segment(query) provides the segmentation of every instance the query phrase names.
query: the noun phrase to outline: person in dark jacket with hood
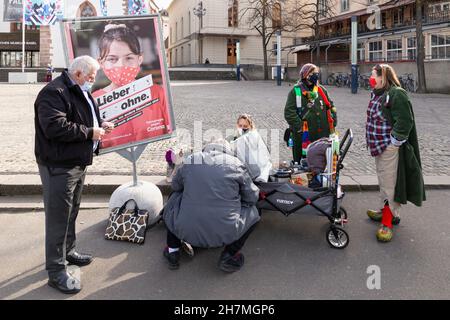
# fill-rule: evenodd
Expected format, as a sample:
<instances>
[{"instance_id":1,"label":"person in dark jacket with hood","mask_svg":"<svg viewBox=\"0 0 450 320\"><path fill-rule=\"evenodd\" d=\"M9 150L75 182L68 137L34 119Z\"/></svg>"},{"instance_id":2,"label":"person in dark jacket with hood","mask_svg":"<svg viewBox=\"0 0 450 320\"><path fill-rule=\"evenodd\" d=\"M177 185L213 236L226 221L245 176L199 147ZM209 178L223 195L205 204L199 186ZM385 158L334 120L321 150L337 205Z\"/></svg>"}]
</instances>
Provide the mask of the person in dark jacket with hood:
<instances>
[{"instance_id":1,"label":"person in dark jacket with hood","mask_svg":"<svg viewBox=\"0 0 450 320\"><path fill-rule=\"evenodd\" d=\"M401 204L405 204L409 201L418 206L426 199L421 164L420 154L413 109L406 92L401 86L395 71L390 65L382 64L374 66L370 80L373 90L367 112L366 133L367 146L371 154L375 158L376 168L380 190L380 198L381 202L378 210L368 210L367 214L373 220L382 223L376 234L378 240L384 242L390 242L393 236L393 226L400 223L399 213Z\"/></svg>"},{"instance_id":2,"label":"person in dark jacket with hood","mask_svg":"<svg viewBox=\"0 0 450 320\"><path fill-rule=\"evenodd\" d=\"M202 152L195 153L185 158L172 181L173 193L166 204L163 214L164 220L168 230L167 239L167 246L164 251L164 255L168 261L170 269L177 269L179 265L181 240L195 247L212 248L225 246L219 260L219 268L226 272L233 272L238 270L244 265L244 256L240 251L248 237L260 219L256 205L259 198L259 190L253 182L245 165L234 155L227 141L222 141L207 145Z\"/></svg>"},{"instance_id":3,"label":"person in dark jacket with hood","mask_svg":"<svg viewBox=\"0 0 450 320\"><path fill-rule=\"evenodd\" d=\"M81 284L79 280L67 272L66 263L82 266L89 264L92 260L92 255L77 252L75 247L76 243L75 228L87 166L91 165L94 153L98 154L100 140L105 133L113 130L113 124L108 122L102 122L97 106L89 92L94 82L99 65L96 60L88 56L82 56L73 60L68 70L64 71L61 75L43 88L38 95L34 105L35 115L35 154L43 187L45 215L45 244L46 268L49 277L48 284L64 293L78 293L81 289Z\"/></svg>"}]
</instances>

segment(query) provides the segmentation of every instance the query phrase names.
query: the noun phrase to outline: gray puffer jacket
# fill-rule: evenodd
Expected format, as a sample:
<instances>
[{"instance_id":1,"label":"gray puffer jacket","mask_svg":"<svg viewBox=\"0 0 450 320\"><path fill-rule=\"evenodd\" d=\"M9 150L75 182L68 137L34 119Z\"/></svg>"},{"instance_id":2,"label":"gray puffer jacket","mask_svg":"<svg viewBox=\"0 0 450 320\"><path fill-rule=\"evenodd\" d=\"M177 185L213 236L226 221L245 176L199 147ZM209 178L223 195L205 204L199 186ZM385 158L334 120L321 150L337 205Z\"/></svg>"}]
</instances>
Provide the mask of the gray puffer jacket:
<instances>
[{"instance_id":1,"label":"gray puffer jacket","mask_svg":"<svg viewBox=\"0 0 450 320\"><path fill-rule=\"evenodd\" d=\"M259 190L253 182L245 166L233 153L228 147L220 144L210 144L201 152L195 153L185 158L182 165L178 170L172 181L172 188L174 192L169 199L164 209L163 217L168 229L181 240L185 241L194 246L207 248L220 247L231 243L237 240L253 225L261 219L255 206L259 196Z\"/></svg>"}]
</instances>

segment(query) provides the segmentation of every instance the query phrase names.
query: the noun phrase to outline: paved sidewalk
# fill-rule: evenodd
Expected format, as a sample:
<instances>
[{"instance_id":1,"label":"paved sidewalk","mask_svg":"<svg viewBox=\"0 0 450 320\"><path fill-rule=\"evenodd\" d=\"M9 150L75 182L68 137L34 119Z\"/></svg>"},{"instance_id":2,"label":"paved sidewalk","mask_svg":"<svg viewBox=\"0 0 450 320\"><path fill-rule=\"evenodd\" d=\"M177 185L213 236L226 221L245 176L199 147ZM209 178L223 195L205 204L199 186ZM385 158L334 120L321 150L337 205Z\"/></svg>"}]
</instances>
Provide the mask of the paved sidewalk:
<instances>
[{"instance_id":1,"label":"paved sidewalk","mask_svg":"<svg viewBox=\"0 0 450 320\"><path fill-rule=\"evenodd\" d=\"M38 210L43 209L42 194L42 187L39 175L0 175L0 213L10 210L21 211L29 209ZM81 208L90 209L102 208L107 207L107 203L98 200L110 195L122 184L132 182L132 177L126 176L110 176L88 175L85 181L84 196ZM370 191L374 191L378 190L378 183L375 176L359 176L353 177L341 176L341 185L346 192ZM450 177L444 176L429 176L425 178L426 190L446 189L450 189ZM170 185L163 176L145 176L138 178L144 181L155 183L160 189L164 196L170 195L171 189ZM26 201L20 201L24 196L28 196Z\"/></svg>"},{"instance_id":2,"label":"paved sidewalk","mask_svg":"<svg viewBox=\"0 0 450 320\"><path fill-rule=\"evenodd\" d=\"M204 133L211 129L215 129L225 136L227 129L233 129L237 115L244 112L253 115L259 131L268 130L267 143L278 148L279 152L272 152L272 156L281 161L290 159L291 152L282 140L283 132L286 126L283 111L287 93L293 88L287 84L277 88L273 82L256 81L252 82L218 81L174 81L172 84L176 122L180 132L184 129L191 134L197 129ZM0 150L0 195L37 195L41 193L41 187L34 156L34 113L33 105L36 95L44 85L13 85L1 84L0 119ZM435 94L421 95L411 94L420 138L422 160L425 179L428 188L450 188L450 147L450 115L448 111L450 96ZM377 186L374 164L365 147L364 129L365 115L369 94L366 90L353 95L345 88L329 87L330 94L338 108L339 130L352 128L355 137L354 142L344 162L345 167L341 175L341 183L346 191L359 190L375 190ZM94 159L94 163L88 170L85 190L87 194L111 194L120 184L131 181L132 164L114 152ZM164 181L166 166L164 155L166 150L177 143L177 138L148 145L138 163L138 173L141 179L156 183L165 193L169 192L169 187ZM275 136L273 141L269 130L275 130ZM194 124L201 121L201 128Z\"/></svg>"},{"instance_id":3,"label":"paved sidewalk","mask_svg":"<svg viewBox=\"0 0 450 320\"><path fill-rule=\"evenodd\" d=\"M285 83L281 87L277 87L274 82L254 81L239 82L233 81L172 81L176 125L179 130L184 129L193 134L195 122L201 121L200 131L204 132L210 129L217 129L222 135L226 135L226 129L233 129L238 115L245 112L253 116L259 130L277 130L278 136L273 143L269 133L268 140L269 145L279 146L279 160L290 159L291 150L287 148L282 140L286 125L283 113L286 97L292 87ZM38 174L34 158L34 114L33 103L42 85L16 85L0 84L0 111L2 115L0 119L0 164L0 174ZM411 94L419 133L424 174L428 176L450 176L450 166L448 160L450 156L450 128L449 95L432 94L424 95ZM329 87L330 94L338 109L338 128L341 132L348 128L353 128L355 140L346 160L347 165L343 173L348 176L371 176L375 174L374 161L369 155L365 147L364 129L369 93L365 90L353 96L347 88ZM165 151L175 143L175 139L156 143L149 145L138 162L138 174L145 176L157 176L164 175L166 170L164 158ZM131 175L132 164L117 154L111 153L94 159L94 165L88 169L91 175Z\"/></svg>"}]
</instances>

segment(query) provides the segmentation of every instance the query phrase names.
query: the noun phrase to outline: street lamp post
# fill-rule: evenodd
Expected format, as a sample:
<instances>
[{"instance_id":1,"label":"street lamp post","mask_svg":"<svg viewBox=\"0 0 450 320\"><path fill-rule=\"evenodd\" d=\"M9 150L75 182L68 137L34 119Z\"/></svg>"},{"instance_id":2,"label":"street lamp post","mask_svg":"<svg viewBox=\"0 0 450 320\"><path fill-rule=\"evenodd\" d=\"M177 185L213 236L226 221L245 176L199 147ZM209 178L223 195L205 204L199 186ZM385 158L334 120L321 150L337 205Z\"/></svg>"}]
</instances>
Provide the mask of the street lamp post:
<instances>
[{"instance_id":1,"label":"street lamp post","mask_svg":"<svg viewBox=\"0 0 450 320\"><path fill-rule=\"evenodd\" d=\"M237 60L236 69L237 81L240 81L241 79L241 69L240 62L241 58L240 49L240 41L239 39L236 43L236 52Z\"/></svg>"},{"instance_id":2,"label":"street lamp post","mask_svg":"<svg viewBox=\"0 0 450 320\"><path fill-rule=\"evenodd\" d=\"M197 7L193 9L193 13L199 18L199 22L198 41L198 54L199 64L202 64L202 56L201 58L202 49L200 43L200 35L203 22L203 17L206 13L206 9L204 8L203 7L203 3L204 2L200 1L197 6Z\"/></svg>"},{"instance_id":3,"label":"street lamp post","mask_svg":"<svg viewBox=\"0 0 450 320\"><path fill-rule=\"evenodd\" d=\"M282 74L281 65L281 30L279 30L276 32L277 38L277 85L280 86L281 86L282 82L281 81Z\"/></svg>"},{"instance_id":4,"label":"street lamp post","mask_svg":"<svg viewBox=\"0 0 450 320\"><path fill-rule=\"evenodd\" d=\"M351 90L352 94L356 94L358 91L358 67L357 62L358 64L357 55L357 46L358 32L357 25L358 27L357 21L358 21L356 16L352 16L351 21L351 60L352 65L351 70L352 74L351 83Z\"/></svg>"}]
</instances>

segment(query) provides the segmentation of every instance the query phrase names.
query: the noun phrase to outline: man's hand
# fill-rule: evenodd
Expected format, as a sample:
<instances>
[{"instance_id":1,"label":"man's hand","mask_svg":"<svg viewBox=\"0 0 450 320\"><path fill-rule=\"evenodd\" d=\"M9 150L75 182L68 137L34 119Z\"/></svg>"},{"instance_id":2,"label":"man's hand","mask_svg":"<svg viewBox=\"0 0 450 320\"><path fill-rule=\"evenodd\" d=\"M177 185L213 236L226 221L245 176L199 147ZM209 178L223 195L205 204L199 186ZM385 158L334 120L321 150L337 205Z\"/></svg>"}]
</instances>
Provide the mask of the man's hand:
<instances>
[{"instance_id":1,"label":"man's hand","mask_svg":"<svg viewBox=\"0 0 450 320\"><path fill-rule=\"evenodd\" d=\"M102 123L102 127L106 132L107 133L111 133L114 128L114 123L110 122L104 122Z\"/></svg>"},{"instance_id":2,"label":"man's hand","mask_svg":"<svg viewBox=\"0 0 450 320\"><path fill-rule=\"evenodd\" d=\"M97 141L101 140L101 139L105 134L105 130L101 128L93 128L93 135L92 140Z\"/></svg>"}]
</instances>

